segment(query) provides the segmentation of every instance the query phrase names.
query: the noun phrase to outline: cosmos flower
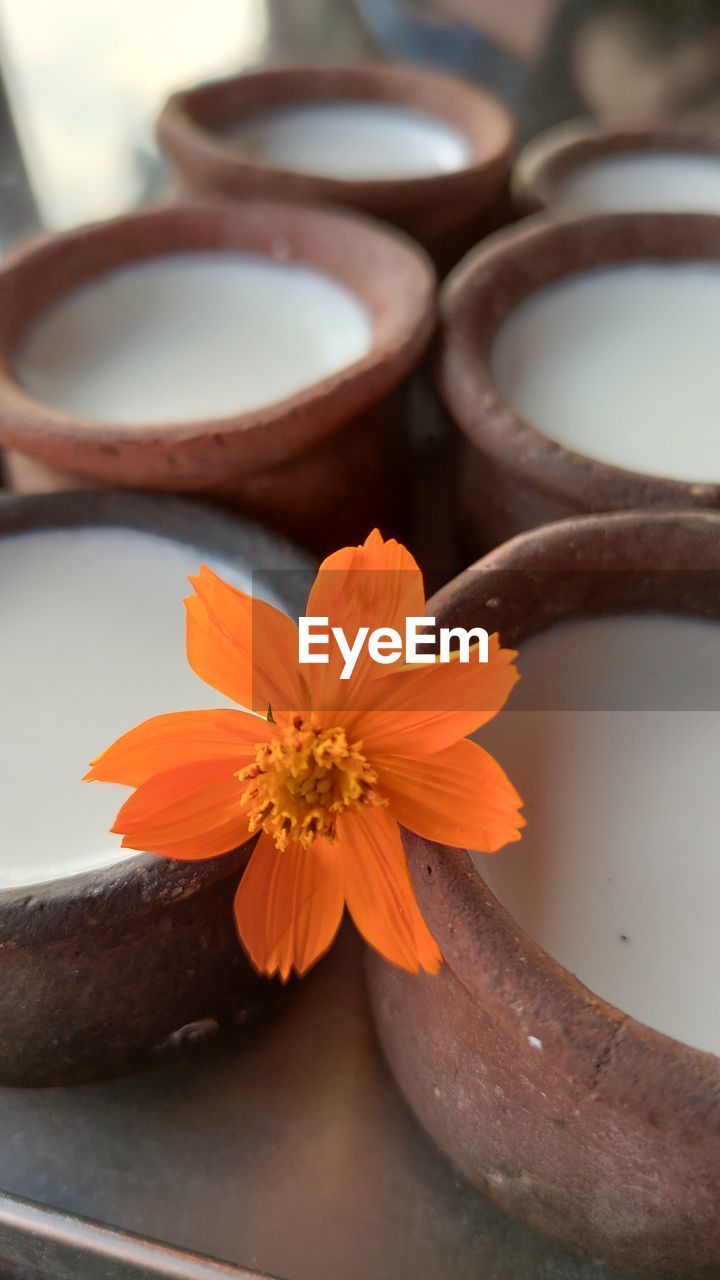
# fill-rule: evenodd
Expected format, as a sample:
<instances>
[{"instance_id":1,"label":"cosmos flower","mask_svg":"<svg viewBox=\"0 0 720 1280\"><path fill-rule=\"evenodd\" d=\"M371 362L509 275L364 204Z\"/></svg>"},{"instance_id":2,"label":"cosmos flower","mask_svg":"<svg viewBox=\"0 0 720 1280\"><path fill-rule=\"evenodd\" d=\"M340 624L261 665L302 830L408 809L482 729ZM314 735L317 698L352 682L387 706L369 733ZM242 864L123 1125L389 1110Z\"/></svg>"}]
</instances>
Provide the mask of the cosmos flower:
<instances>
[{"instance_id":1,"label":"cosmos flower","mask_svg":"<svg viewBox=\"0 0 720 1280\"><path fill-rule=\"evenodd\" d=\"M442 956L419 911L406 862L400 827L449 845L494 852L521 835L520 798L494 758L467 737L501 710L517 677L512 653L491 636L487 662L378 667L365 653L346 682L340 679L341 657L330 655L326 665L299 665L297 625L275 607L244 594L202 566L187 600L187 656L194 673L241 708L180 712L154 717L126 734L94 761L87 778L134 787L112 829L123 836L122 846L176 859L205 859L234 850L255 834L260 834L236 893L235 914L239 936L256 969L269 975L304 974L332 944L346 908L365 940L391 961L407 970L437 972ZM403 629L406 618L425 614L423 576L408 550L374 531L362 546L342 549L324 561L309 595L306 615L326 618L353 637L360 626Z\"/></svg>"}]
</instances>

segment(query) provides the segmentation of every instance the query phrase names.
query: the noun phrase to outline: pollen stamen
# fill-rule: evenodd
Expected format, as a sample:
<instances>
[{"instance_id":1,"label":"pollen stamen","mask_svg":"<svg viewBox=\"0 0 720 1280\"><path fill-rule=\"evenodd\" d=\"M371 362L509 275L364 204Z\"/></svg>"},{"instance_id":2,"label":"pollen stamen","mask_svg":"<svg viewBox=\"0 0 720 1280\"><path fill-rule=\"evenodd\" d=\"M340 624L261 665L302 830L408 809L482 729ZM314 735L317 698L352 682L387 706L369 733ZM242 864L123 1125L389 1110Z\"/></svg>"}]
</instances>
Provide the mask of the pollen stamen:
<instances>
[{"instance_id":1,"label":"pollen stamen","mask_svg":"<svg viewBox=\"0 0 720 1280\"><path fill-rule=\"evenodd\" d=\"M273 838L278 849L283 851L294 838L307 849L318 836L335 843L338 817L345 811L364 805L381 805L387 803L376 793L377 775L362 752L362 742L348 743L344 728L321 729L315 715L305 719L298 714L283 733L271 743L257 747L254 761L238 773L239 782L247 783L242 798L248 810L250 833L261 830Z\"/></svg>"}]
</instances>

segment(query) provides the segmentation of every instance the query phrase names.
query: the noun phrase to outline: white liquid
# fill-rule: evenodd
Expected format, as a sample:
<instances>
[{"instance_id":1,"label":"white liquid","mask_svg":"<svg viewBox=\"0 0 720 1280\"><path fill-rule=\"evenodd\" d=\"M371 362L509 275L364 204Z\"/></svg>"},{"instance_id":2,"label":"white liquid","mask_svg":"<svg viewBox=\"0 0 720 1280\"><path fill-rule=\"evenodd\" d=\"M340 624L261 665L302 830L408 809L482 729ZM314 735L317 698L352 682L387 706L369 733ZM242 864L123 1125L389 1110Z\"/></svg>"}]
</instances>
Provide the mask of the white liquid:
<instances>
[{"instance_id":1,"label":"white liquid","mask_svg":"<svg viewBox=\"0 0 720 1280\"><path fill-rule=\"evenodd\" d=\"M556 197L562 205L580 211L689 211L720 213L720 156L666 152L638 151L611 156L579 166L567 174L557 186Z\"/></svg>"},{"instance_id":2,"label":"white liquid","mask_svg":"<svg viewBox=\"0 0 720 1280\"><path fill-rule=\"evenodd\" d=\"M228 416L278 401L350 365L367 354L371 344L371 322L357 298L328 277L305 266L274 262L268 258L229 252L200 252L159 257L115 271L65 297L39 318L16 362L16 377L35 398L75 415L112 423L153 424Z\"/></svg>"},{"instance_id":3,"label":"white liquid","mask_svg":"<svg viewBox=\"0 0 720 1280\"><path fill-rule=\"evenodd\" d=\"M166 539L129 530L41 531L0 538L0 889L49 881L79 871L109 866L131 855L120 850L120 837L108 834L118 809L130 793L126 787L81 782L92 758L128 729L155 713L230 705L192 673L186 661L183 598L190 592L186 575L196 572L204 558L201 552ZM250 576L216 563L217 570L243 589L250 590Z\"/></svg>"},{"instance_id":4,"label":"white liquid","mask_svg":"<svg viewBox=\"0 0 720 1280\"><path fill-rule=\"evenodd\" d=\"M717 352L720 329L720 266L703 263L658 264L649 262L582 273L533 294L510 315L498 333L492 356L493 374L502 396L524 419L556 441L577 452L626 469L693 482L720 482L720 359Z\"/></svg>"},{"instance_id":5,"label":"white liquid","mask_svg":"<svg viewBox=\"0 0 720 1280\"><path fill-rule=\"evenodd\" d=\"M492 857L473 855L489 885L521 926L595 993L649 1025L701 1049L720 1053L720 843L720 792L717 779L720 734L720 623L658 615L581 621L556 627L522 645L518 662L522 678L512 696L511 708L477 736L501 761L526 802L527 827L521 842ZM560 692L569 710L556 711Z\"/></svg>"},{"instance_id":6,"label":"white liquid","mask_svg":"<svg viewBox=\"0 0 720 1280\"><path fill-rule=\"evenodd\" d=\"M386 104L340 101L285 108L261 114L236 124L226 133L248 156L278 168L342 179L407 179L451 172L467 167L470 147L461 132L445 122L423 112Z\"/></svg>"}]
</instances>

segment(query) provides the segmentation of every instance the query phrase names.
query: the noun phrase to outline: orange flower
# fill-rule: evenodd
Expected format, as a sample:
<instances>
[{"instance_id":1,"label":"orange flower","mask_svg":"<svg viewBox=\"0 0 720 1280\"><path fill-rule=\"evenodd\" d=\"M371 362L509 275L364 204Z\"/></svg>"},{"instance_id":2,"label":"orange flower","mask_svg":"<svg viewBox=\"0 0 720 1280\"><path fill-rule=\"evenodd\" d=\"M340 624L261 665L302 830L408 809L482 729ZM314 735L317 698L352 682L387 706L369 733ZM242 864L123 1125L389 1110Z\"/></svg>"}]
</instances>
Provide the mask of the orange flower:
<instances>
[{"instance_id":1,"label":"orange flower","mask_svg":"<svg viewBox=\"0 0 720 1280\"><path fill-rule=\"evenodd\" d=\"M298 628L285 614L240 592L203 566L187 601L187 652L190 665L202 679L247 710L210 710L159 715L128 732L94 762L87 778L135 787L112 828L123 835L123 846L179 859L204 859L232 850L259 831L260 835L236 894L235 913L239 935L257 969L287 979L293 968L301 975L331 946L346 907L363 937L389 960L413 972L437 972L442 958L415 902L398 823L429 839L492 852L519 837L521 800L497 763L466 736L500 711L517 677L512 654L491 637L488 663L378 666L365 656L347 681L339 680L342 662L331 656L328 665L298 665ZM374 531L361 547L341 549L323 563L310 593L306 614L326 618L352 641L359 627L404 629L406 617L424 615L422 572L405 548Z\"/></svg>"}]
</instances>

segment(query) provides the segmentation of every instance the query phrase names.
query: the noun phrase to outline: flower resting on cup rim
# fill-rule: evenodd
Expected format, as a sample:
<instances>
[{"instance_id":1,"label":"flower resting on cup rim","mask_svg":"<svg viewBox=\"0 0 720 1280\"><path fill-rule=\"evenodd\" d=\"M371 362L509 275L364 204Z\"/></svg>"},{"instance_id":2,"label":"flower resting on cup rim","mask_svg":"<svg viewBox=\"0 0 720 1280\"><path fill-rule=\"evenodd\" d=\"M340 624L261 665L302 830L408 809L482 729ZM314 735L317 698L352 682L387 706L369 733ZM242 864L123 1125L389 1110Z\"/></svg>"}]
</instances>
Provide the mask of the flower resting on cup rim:
<instances>
[{"instance_id":1,"label":"flower resting on cup rim","mask_svg":"<svg viewBox=\"0 0 720 1280\"><path fill-rule=\"evenodd\" d=\"M332 945L346 907L362 937L388 960L410 971L438 972L442 956L417 906L401 839L400 824L429 840L490 853L521 837L521 799L494 758L467 737L501 710L517 677L513 654L491 636L487 663L378 667L366 657L358 662L350 681L339 681L341 663L330 656L327 665L299 666L297 627L283 612L234 588L204 565L191 581L195 592L187 598L187 659L196 675L241 707L156 715L120 738L94 761L86 778L134 787L112 830L123 835L122 847L183 860L207 859L233 850L257 833L259 837L235 896L237 932L255 968L268 975L304 974ZM323 561L310 593L306 614L327 618L353 636L361 626L402 628L407 617L424 615L423 575L404 546L373 531L362 546L344 548Z\"/></svg>"}]
</instances>

